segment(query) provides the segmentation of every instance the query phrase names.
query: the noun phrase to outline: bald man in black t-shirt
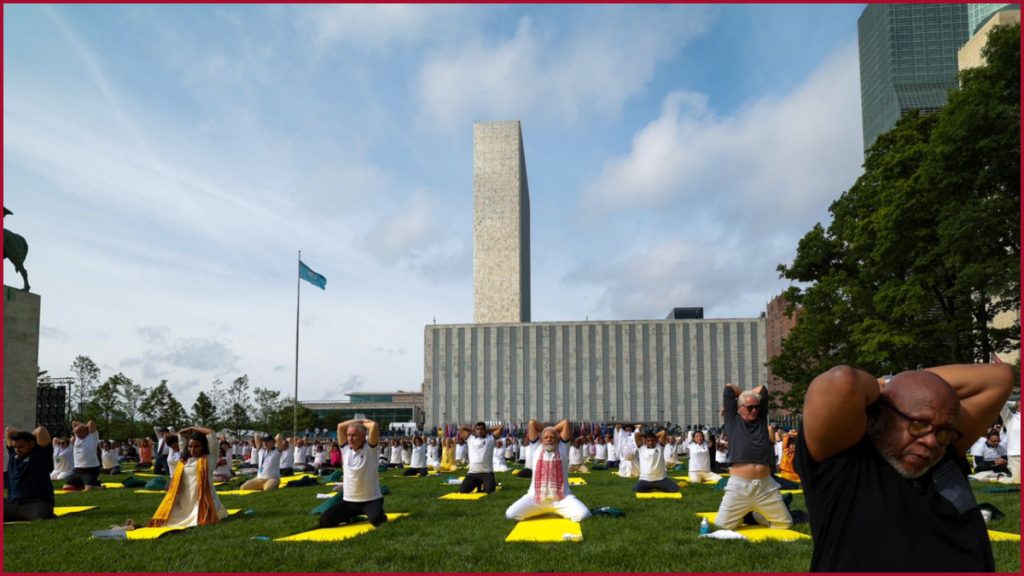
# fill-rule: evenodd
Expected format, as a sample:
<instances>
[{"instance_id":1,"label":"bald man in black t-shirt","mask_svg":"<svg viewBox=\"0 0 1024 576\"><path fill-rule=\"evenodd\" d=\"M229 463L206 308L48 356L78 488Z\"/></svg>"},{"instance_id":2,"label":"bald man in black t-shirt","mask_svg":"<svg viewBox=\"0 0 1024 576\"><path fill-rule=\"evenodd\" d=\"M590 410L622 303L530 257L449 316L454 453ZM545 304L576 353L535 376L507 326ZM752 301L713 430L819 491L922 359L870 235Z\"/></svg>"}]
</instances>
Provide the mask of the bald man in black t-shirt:
<instances>
[{"instance_id":1,"label":"bald man in black t-shirt","mask_svg":"<svg viewBox=\"0 0 1024 576\"><path fill-rule=\"evenodd\" d=\"M886 381L845 365L836 367L812 380L805 399L803 426L798 442L795 459L809 513L814 546L810 570L815 571L951 572L994 571L994 562L986 526L967 480L966 450L998 415L1017 377L1007 364L982 365L954 365L904 372Z\"/></svg>"}]
</instances>

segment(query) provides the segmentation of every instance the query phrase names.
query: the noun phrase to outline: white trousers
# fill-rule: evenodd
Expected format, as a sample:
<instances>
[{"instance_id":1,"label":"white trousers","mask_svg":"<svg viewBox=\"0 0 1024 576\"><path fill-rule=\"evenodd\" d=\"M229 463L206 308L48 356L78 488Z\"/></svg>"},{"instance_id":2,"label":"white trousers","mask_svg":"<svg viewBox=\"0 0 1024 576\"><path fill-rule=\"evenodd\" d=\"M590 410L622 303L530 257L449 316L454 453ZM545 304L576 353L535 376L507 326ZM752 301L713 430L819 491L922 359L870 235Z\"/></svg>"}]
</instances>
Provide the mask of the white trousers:
<instances>
[{"instance_id":1,"label":"white trousers","mask_svg":"<svg viewBox=\"0 0 1024 576\"><path fill-rule=\"evenodd\" d=\"M720 481L722 477L720 475L707 471L698 471L689 471L689 480L691 484L696 484L708 481L712 481L716 482Z\"/></svg>"},{"instance_id":2,"label":"white trousers","mask_svg":"<svg viewBox=\"0 0 1024 576\"><path fill-rule=\"evenodd\" d=\"M1015 455L1007 457L1008 463L1007 465L1012 477L1006 478L1000 478L999 482L1007 484L1020 484L1021 462L1020 455Z\"/></svg>"},{"instance_id":3,"label":"white trousers","mask_svg":"<svg viewBox=\"0 0 1024 576\"><path fill-rule=\"evenodd\" d=\"M792 517L782 498L779 484L770 477L759 479L746 479L730 475L715 523L719 527L725 529L735 529L742 525L744 516L751 512L759 513L767 520L771 528L780 529L789 529L792 525Z\"/></svg>"},{"instance_id":4,"label":"white trousers","mask_svg":"<svg viewBox=\"0 0 1024 576\"><path fill-rule=\"evenodd\" d=\"M555 501L545 501L537 503L532 495L526 494L510 506L506 511L506 517L511 520L521 520L549 513L554 513L573 521L579 522L590 516L590 511L584 504L573 495L567 495L563 499Z\"/></svg>"}]
</instances>

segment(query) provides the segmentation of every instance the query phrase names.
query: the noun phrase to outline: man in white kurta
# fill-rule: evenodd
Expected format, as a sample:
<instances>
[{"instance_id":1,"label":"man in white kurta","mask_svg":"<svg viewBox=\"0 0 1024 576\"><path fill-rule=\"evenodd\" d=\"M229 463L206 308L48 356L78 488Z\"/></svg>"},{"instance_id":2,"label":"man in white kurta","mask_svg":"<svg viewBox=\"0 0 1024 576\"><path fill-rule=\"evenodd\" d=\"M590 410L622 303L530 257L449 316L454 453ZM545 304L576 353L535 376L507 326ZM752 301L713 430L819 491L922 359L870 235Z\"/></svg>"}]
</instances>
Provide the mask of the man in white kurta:
<instances>
[{"instance_id":1,"label":"man in white kurta","mask_svg":"<svg viewBox=\"0 0 1024 576\"><path fill-rule=\"evenodd\" d=\"M635 427L635 430L624 429L621 425L616 425L615 436L615 447L619 457L618 476L625 478L637 478L639 475L639 464L637 460L637 445L633 433L641 431L639 426Z\"/></svg>"},{"instance_id":2,"label":"man in white kurta","mask_svg":"<svg viewBox=\"0 0 1024 576\"><path fill-rule=\"evenodd\" d=\"M569 441L571 437L571 429L568 420L562 420L557 426L545 428L540 434L541 442L540 448L536 450L533 465L534 471L528 492L506 510L506 518L513 520L521 520L548 513L554 513L578 523L591 515L589 509L573 495L568 483L568 469ZM534 427L530 427L528 434L531 441L536 441L537 433Z\"/></svg>"}]
</instances>

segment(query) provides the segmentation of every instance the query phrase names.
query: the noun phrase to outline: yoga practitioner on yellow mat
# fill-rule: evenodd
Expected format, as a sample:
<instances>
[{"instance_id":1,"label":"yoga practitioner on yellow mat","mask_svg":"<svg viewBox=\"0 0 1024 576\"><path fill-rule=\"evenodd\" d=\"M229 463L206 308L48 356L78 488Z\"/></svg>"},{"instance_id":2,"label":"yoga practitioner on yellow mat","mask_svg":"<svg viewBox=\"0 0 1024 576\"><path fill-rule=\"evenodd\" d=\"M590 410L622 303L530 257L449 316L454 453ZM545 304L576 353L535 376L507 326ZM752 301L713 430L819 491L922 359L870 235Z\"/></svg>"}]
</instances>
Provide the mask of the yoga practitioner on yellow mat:
<instances>
[{"instance_id":1,"label":"yoga practitioner on yellow mat","mask_svg":"<svg viewBox=\"0 0 1024 576\"><path fill-rule=\"evenodd\" d=\"M266 434L262 439L263 446L259 449L257 457L258 472L256 477L247 481L240 486L240 490L260 490L267 491L276 489L280 486L281 472L281 459L286 446L286 440L278 433L276 439Z\"/></svg>"},{"instance_id":2,"label":"yoga practitioner on yellow mat","mask_svg":"<svg viewBox=\"0 0 1024 576\"><path fill-rule=\"evenodd\" d=\"M383 497L380 487L378 468L379 456L379 430L376 422L366 419L353 419L338 424L337 431L338 437L342 444L343 469L342 500L331 506L320 515L319 521L320 527L325 528L350 523L357 515L366 515L369 522L375 527L387 521L383 505Z\"/></svg>"},{"instance_id":3,"label":"yoga practitioner on yellow mat","mask_svg":"<svg viewBox=\"0 0 1024 576\"><path fill-rule=\"evenodd\" d=\"M591 515L589 509L572 494L568 481L568 466L569 442L572 437L571 426L566 418L553 427L547 427L542 430L537 422L531 420L527 433L531 444L540 438L541 448L535 451L532 477L528 492L506 510L506 518L513 520L521 520L549 513L554 513L578 523Z\"/></svg>"},{"instance_id":4,"label":"yoga practitioner on yellow mat","mask_svg":"<svg viewBox=\"0 0 1024 576\"><path fill-rule=\"evenodd\" d=\"M213 486L213 472L219 456L219 445L213 431L198 425L177 431L180 439L179 444L187 447L173 471L167 494L147 525L151 527L185 527L214 524L227 517L228 513L220 501Z\"/></svg>"},{"instance_id":5,"label":"yoga practitioner on yellow mat","mask_svg":"<svg viewBox=\"0 0 1024 576\"><path fill-rule=\"evenodd\" d=\"M438 472L453 472L456 470L455 457L455 441L451 438L444 438L442 441L442 452L440 464L437 468Z\"/></svg>"}]
</instances>

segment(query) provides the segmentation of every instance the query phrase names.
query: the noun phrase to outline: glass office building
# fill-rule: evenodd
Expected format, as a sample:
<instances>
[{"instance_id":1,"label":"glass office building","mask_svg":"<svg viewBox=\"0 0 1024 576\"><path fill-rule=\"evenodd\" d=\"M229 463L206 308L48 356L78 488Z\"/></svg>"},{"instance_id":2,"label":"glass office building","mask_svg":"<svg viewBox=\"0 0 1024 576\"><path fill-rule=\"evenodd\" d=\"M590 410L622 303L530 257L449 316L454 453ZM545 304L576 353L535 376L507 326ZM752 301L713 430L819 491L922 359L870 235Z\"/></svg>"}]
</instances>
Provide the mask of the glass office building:
<instances>
[{"instance_id":1,"label":"glass office building","mask_svg":"<svg viewBox=\"0 0 1024 576\"><path fill-rule=\"evenodd\" d=\"M1019 5L999 3L983 3L981 4L968 4L967 8L968 28L969 34L972 38L988 20L992 15L1001 10L1007 8L1019 9Z\"/></svg>"},{"instance_id":2,"label":"glass office building","mask_svg":"<svg viewBox=\"0 0 1024 576\"><path fill-rule=\"evenodd\" d=\"M945 105L949 91L958 87L957 52L969 38L968 19L968 4L870 4L864 11L858 21L863 133L865 151L873 144L879 135L891 129L906 112L913 109L932 113Z\"/></svg>"}]
</instances>

